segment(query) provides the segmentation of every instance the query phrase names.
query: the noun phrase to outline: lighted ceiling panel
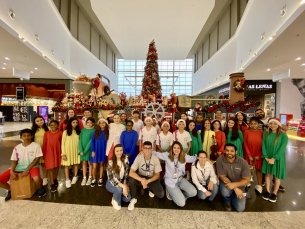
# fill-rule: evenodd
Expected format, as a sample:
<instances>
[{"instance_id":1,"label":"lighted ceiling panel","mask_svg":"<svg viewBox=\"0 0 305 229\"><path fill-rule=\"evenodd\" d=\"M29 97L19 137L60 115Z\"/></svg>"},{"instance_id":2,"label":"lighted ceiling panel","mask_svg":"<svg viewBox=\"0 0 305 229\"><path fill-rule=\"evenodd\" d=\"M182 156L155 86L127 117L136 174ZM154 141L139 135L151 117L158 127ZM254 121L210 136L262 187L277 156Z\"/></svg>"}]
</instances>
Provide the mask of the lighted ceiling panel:
<instances>
[{"instance_id":1,"label":"lighted ceiling panel","mask_svg":"<svg viewBox=\"0 0 305 229\"><path fill-rule=\"evenodd\" d=\"M152 2L140 0L124 1L114 0L110 1L104 0L91 0L92 9L95 13L112 39L122 55L124 59L135 60L141 60L146 57L148 46L151 40L155 40L160 60L181 60L186 58L215 5L215 0L156 0Z\"/></svg>"}]
</instances>

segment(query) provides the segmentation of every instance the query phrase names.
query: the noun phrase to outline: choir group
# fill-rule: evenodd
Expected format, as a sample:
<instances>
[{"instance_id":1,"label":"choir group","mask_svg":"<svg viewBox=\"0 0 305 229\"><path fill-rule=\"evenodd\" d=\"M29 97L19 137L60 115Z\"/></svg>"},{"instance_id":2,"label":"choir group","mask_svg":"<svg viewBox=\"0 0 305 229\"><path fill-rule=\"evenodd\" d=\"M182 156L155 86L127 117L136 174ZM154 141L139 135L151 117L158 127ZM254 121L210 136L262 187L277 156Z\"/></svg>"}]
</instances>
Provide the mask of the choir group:
<instances>
[{"instance_id":1,"label":"choir group","mask_svg":"<svg viewBox=\"0 0 305 229\"><path fill-rule=\"evenodd\" d=\"M147 116L142 122L138 111L133 111L133 120L126 120L126 113L121 115L110 113L106 119L102 118L96 122L91 116L91 109L85 109L83 119L78 119L73 108L67 111L66 118L60 122L52 120L47 127L42 116L37 115L33 119L32 128L21 130L20 137L23 142L14 147L11 158L12 162L11 168L0 174L0 187L8 190L7 201L11 198L9 179L16 179L16 172L24 176L30 175L37 185L39 197L46 196L45 187L50 181L50 192L56 192L58 184L57 178L59 167L64 166L66 188L71 188L78 181L80 164L83 172L81 186L102 186L104 169L107 173L106 189L113 194L112 205L117 210L121 209L121 201L129 202L128 210L133 210L137 200L137 187L144 189L148 188L150 197L163 198L165 194L169 200L173 200L176 205L183 207L189 197L197 196L201 199L205 199L211 208L214 209L213 201L219 190L224 200L224 206L226 210L231 210L232 206L238 211L244 211L247 195L247 189L250 185L251 173L249 167L255 168L257 179L256 191L261 194L263 199L275 203L277 199L277 192L284 189L280 184L280 180L285 180L286 170L285 152L288 141L287 135L281 130L286 128L277 118L266 119L263 109L257 109L255 113L256 117L251 117L249 124L245 114L241 112L236 113L235 118L231 118L227 121L223 120L221 110L215 111L216 119L212 121L197 113L196 120L190 120L186 114L182 114L179 120L175 124L171 114L167 113L160 124L156 118ZM271 192L271 178L272 174L274 184ZM40 165L42 169L43 180L40 177ZM163 188L161 180L164 180L165 189ZM264 184L267 190L262 193ZM69 179L71 171L73 178Z\"/></svg>"}]
</instances>

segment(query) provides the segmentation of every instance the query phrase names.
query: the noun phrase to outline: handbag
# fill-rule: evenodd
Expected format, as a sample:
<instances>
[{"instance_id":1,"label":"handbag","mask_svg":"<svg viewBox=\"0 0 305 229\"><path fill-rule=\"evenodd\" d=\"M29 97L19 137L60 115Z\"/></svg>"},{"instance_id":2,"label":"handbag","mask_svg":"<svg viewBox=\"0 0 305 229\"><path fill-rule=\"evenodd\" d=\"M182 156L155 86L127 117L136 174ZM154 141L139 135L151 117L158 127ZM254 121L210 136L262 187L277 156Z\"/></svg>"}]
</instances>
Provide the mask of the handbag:
<instances>
[{"instance_id":1,"label":"handbag","mask_svg":"<svg viewBox=\"0 0 305 229\"><path fill-rule=\"evenodd\" d=\"M214 161L216 161L219 156L218 151L219 151L219 147L217 142L215 143L213 143L213 144L210 149L211 149L210 159ZM213 140L216 138L214 137L216 136L212 135Z\"/></svg>"}]
</instances>

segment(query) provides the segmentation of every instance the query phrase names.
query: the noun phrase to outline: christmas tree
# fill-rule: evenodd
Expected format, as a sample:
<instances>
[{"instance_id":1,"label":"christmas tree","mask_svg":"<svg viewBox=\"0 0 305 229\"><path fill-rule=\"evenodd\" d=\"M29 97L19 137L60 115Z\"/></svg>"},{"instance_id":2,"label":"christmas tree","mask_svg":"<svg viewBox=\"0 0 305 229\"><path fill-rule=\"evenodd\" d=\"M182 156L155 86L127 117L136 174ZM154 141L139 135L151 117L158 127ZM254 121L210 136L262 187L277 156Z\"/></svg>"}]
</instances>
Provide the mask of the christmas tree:
<instances>
[{"instance_id":1,"label":"christmas tree","mask_svg":"<svg viewBox=\"0 0 305 229\"><path fill-rule=\"evenodd\" d=\"M150 97L147 95L155 95L156 99L161 99L162 97L161 87L160 82L160 78L158 72L158 63L157 65L158 56L154 40L149 44L149 47L146 59L147 60L146 65L144 69L145 71L143 80L142 89L141 95L142 95L144 99L148 99Z\"/></svg>"}]
</instances>

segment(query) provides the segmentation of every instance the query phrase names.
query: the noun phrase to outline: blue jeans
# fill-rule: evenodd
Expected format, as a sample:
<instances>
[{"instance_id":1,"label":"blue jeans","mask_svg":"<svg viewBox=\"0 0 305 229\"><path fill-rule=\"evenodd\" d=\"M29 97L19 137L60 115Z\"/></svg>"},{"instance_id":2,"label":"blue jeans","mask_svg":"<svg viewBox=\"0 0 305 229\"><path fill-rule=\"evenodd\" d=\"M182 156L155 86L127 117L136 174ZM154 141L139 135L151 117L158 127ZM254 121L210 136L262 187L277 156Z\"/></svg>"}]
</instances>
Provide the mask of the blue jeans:
<instances>
[{"instance_id":1,"label":"blue jeans","mask_svg":"<svg viewBox=\"0 0 305 229\"><path fill-rule=\"evenodd\" d=\"M219 189L217 182L216 184L213 184L213 190L208 190L207 185L208 187L209 182L209 178L207 181L206 179L206 185L203 186L206 190L211 192L211 197L210 195L208 199L209 201L213 201L213 200L217 194L218 193L218 189ZM197 195L200 199L204 199L203 200L207 198L206 194L203 191L199 190L198 191Z\"/></svg>"},{"instance_id":2,"label":"blue jeans","mask_svg":"<svg viewBox=\"0 0 305 229\"><path fill-rule=\"evenodd\" d=\"M106 188L109 192L113 193L113 199L117 202L120 207L121 205L121 201L128 202L130 201L131 197L131 195L129 191L128 194L128 198L125 197L122 193L123 193L123 189L121 187L117 187L113 186L109 180L107 180L106 184Z\"/></svg>"},{"instance_id":3,"label":"blue jeans","mask_svg":"<svg viewBox=\"0 0 305 229\"><path fill-rule=\"evenodd\" d=\"M196 188L189 182L185 179L184 178L180 178L181 180L176 183L174 188L172 188L166 185L166 188L169 194L169 195L172 199L178 206L182 207L185 205L186 201L189 197L193 197L196 196L197 192Z\"/></svg>"},{"instance_id":4,"label":"blue jeans","mask_svg":"<svg viewBox=\"0 0 305 229\"><path fill-rule=\"evenodd\" d=\"M220 192L223 197L225 202L228 203L232 204L236 211L240 212L244 211L246 202L246 198L241 199L237 197L235 192L234 190L230 190L226 188L224 183L220 180ZM244 188L243 191L244 192L245 192Z\"/></svg>"}]
</instances>

